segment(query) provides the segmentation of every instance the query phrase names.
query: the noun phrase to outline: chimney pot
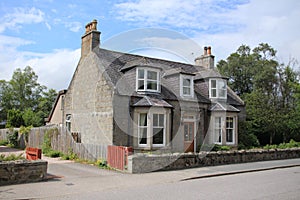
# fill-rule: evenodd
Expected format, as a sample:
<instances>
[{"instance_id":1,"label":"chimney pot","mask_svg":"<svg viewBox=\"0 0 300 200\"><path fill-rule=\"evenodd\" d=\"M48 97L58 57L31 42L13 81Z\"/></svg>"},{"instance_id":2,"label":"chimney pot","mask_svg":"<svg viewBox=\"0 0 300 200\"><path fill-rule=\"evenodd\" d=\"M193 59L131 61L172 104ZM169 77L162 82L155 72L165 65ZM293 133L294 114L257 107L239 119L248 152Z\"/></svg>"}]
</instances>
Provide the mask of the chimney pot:
<instances>
[{"instance_id":1,"label":"chimney pot","mask_svg":"<svg viewBox=\"0 0 300 200\"><path fill-rule=\"evenodd\" d=\"M211 46L207 47L207 54L210 55L211 55Z\"/></svg>"},{"instance_id":2,"label":"chimney pot","mask_svg":"<svg viewBox=\"0 0 300 200\"><path fill-rule=\"evenodd\" d=\"M204 50L204 55L207 55L207 47L205 45Z\"/></svg>"}]
</instances>

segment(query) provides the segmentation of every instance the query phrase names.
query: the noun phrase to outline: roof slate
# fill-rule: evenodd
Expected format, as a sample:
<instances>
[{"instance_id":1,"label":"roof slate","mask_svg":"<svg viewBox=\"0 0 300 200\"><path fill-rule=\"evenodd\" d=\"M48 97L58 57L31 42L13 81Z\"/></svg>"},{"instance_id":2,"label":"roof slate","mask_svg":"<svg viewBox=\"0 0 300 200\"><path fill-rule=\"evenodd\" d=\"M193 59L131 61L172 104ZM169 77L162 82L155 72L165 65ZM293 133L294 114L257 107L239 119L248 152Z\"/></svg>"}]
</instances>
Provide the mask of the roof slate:
<instances>
[{"instance_id":1,"label":"roof slate","mask_svg":"<svg viewBox=\"0 0 300 200\"><path fill-rule=\"evenodd\" d=\"M221 73L214 69L207 69L203 67L190 64L183 63L160 59L131 54L118 52L105 49L99 48L94 51L98 58L98 63L99 67L103 67L108 77L111 81L115 87L120 78L123 77L127 70L129 70L137 66L150 66L162 69L164 72L163 78L165 76L181 73L186 74L195 75L195 80L199 80L204 79L210 77L214 77L227 78L219 74ZM166 87L162 86L160 96L162 99L171 100L177 100L180 95L172 92ZM231 90L228 93L228 103L236 105L244 105L243 101ZM211 103L210 99L195 85L195 94L199 102L204 103ZM135 93L131 95L140 96L142 95L135 92Z\"/></svg>"}]
</instances>

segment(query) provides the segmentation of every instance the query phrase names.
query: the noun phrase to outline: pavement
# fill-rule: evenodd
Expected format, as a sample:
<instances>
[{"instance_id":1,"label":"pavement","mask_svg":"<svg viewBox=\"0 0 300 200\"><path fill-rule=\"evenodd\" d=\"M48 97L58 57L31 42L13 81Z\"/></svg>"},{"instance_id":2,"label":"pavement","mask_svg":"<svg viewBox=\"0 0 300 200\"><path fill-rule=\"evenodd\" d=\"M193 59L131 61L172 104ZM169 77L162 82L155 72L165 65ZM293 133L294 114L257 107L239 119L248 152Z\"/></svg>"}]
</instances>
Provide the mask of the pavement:
<instances>
[{"instance_id":1,"label":"pavement","mask_svg":"<svg viewBox=\"0 0 300 200\"><path fill-rule=\"evenodd\" d=\"M196 168L172 171L165 171L140 174L134 174L122 173L117 171L100 169L95 166L87 164L76 163L72 161L61 160L58 158L50 158L43 156L42 159L48 161L48 169L49 179L43 182L15 185L4 186L0 187L0 199L24 199L41 198L56 199L70 195L104 191L116 191L120 189L124 190L127 189L143 187L187 181L195 179L202 179L219 176L225 176L242 173L246 173L270 170L285 168L298 167L300 166L300 159L279 160L238 164ZM14 150L1 147L0 150L0 154L5 153L23 153L19 150ZM37 191L34 193L31 191Z\"/></svg>"}]
</instances>

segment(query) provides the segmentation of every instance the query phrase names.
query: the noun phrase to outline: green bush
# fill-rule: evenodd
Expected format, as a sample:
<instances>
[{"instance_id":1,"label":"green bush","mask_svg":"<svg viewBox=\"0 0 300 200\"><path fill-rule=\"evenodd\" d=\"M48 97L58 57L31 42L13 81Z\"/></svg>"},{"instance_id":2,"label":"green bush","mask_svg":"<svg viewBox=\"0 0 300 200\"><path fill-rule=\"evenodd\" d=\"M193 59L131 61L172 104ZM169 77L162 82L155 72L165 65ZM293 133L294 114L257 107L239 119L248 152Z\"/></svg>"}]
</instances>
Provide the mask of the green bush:
<instances>
[{"instance_id":1,"label":"green bush","mask_svg":"<svg viewBox=\"0 0 300 200\"><path fill-rule=\"evenodd\" d=\"M54 150L50 149L52 150L50 150L47 152L45 153L44 151L44 155L46 155L48 157L54 158L63 156L63 155L60 151Z\"/></svg>"},{"instance_id":2,"label":"green bush","mask_svg":"<svg viewBox=\"0 0 300 200\"><path fill-rule=\"evenodd\" d=\"M69 149L68 153L63 155L62 158L62 159L67 160L77 160L78 158L77 154L74 153L72 149Z\"/></svg>"},{"instance_id":3,"label":"green bush","mask_svg":"<svg viewBox=\"0 0 300 200\"><path fill-rule=\"evenodd\" d=\"M105 169L109 169L109 166L107 165L107 161L103 159L99 159L98 161L97 159L96 166L98 166L100 168Z\"/></svg>"},{"instance_id":4,"label":"green bush","mask_svg":"<svg viewBox=\"0 0 300 200\"><path fill-rule=\"evenodd\" d=\"M8 145L8 141L6 140L0 140L0 146L4 146Z\"/></svg>"},{"instance_id":5,"label":"green bush","mask_svg":"<svg viewBox=\"0 0 300 200\"><path fill-rule=\"evenodd\" d=\"M9 143L10 147L18 147L18 131L13 131L7 135L8 145Z\"/></svg>"},{"instance_id":6,"label":"green bush","mask_svg":"<svg viewBox=\"0 0 300 200\"><path fill-rule=\"evenodd\" d=\"M229 146L225 146L216 144L215 146L214 144L214 148L213 146L212 151L227 151L231 150L231 147Z\"/></svg>"},{"instance_id":7,"label":"green bush","mask_svg":"<svg viewBox=\"0 0 300 200\"><path fill-rule=\"evenodd\" d=\"M0 157L0 161L10 161L19 160L23 160L26 158L22 155L24 154L14 155L16 154L10 154L6 156L7 155L1 154Z\"/></svg>"},{"instance_id":8,"label":"green bush","mask_svg":"<svg viewBox=\"0 0 300 200\"><path fill-rule=\"evenodd\" d=\"M267 145L262 148L264 149L285 149L297 147L300 147L300 142L297 142L292 139L291 139L289 143L281 143L278 145Z\"/></svg>"}]
</instances>

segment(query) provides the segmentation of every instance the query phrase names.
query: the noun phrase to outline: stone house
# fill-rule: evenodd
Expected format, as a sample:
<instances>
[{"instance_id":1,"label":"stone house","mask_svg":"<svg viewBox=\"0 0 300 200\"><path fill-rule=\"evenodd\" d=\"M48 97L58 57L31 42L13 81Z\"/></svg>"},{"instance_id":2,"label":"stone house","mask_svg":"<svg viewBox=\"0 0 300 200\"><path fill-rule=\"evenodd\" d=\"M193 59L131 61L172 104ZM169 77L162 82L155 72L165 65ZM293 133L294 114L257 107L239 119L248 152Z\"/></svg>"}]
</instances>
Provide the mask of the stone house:
<instances>
[{"instance_id":1,"label":"stone house","mask_svg":"<svg viewBox=\"0 0 300 200\"><path fill-rule=\"evenodd\" d=\"M211 53L211 47L204 47L204 54L195 59L195 65L107 50L100 47L100 33L97 29L97 21L95 20L86 25L86 31L82 38L81 57L68 88L60 92L48 119L48 124L59 124L66 127L72 135L76 134L77 142L94 144L131 146L136 151L158 150L163 151L181 152L198 151L203 142L234 146L238 145L238 122L245 117L244 103L227 85L228 78L220 75L214 67L214 57Z\"/></svg>"}]
</instances>

